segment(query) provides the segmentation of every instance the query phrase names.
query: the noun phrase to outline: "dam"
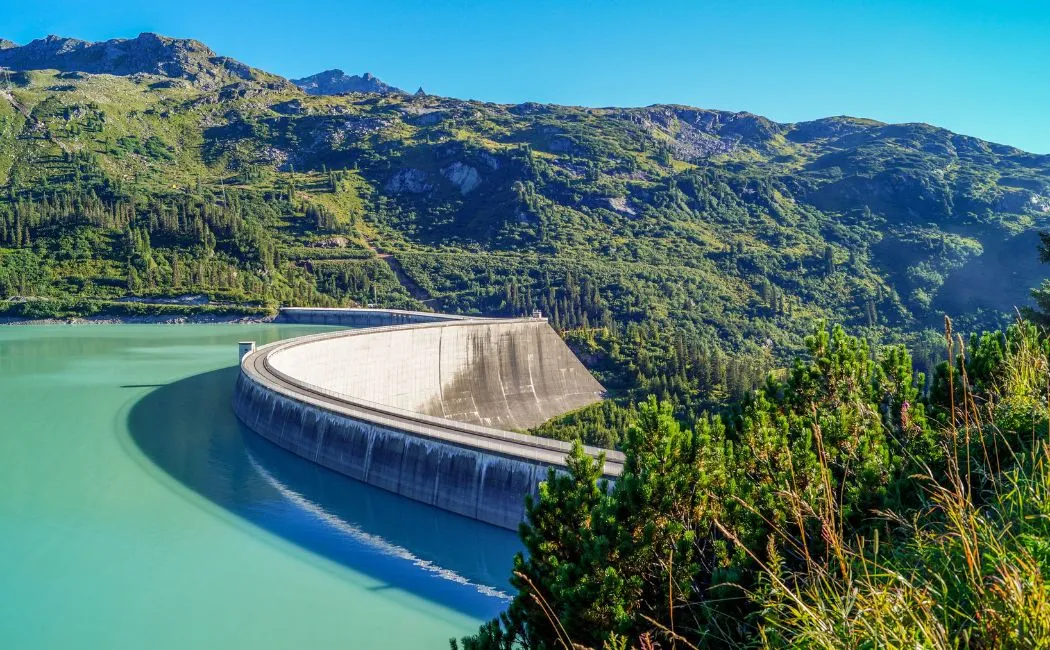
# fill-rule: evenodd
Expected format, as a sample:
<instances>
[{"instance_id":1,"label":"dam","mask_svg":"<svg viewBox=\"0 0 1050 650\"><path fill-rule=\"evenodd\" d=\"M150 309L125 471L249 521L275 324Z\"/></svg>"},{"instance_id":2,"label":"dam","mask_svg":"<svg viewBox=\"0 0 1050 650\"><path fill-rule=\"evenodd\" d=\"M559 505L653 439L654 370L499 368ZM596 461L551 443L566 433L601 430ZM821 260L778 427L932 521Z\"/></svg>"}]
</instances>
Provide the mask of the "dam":
<instances>
[{"instance_id":1,"label":"dam","mask_svg":"<svg viewBox=\"0 0 1050 650\"><path fill-rule=\"evenodd\" d=\"M344 475L421 502L501 527L515 530L525 515L525 495L535 494L550 468L563 469L571 444L517 433L558 415L600 401L604 391L544 318L489 319L383 309L282 309L281 320L297 323L337 325L356 328L291 339L254 349L253 344L244 346L233 400L234 412L248 427L281 447ZM604 477L614 479L622 472L623 456L619 452L587 448L591 455L605 454Z\"/></svg>"}]
</instances>

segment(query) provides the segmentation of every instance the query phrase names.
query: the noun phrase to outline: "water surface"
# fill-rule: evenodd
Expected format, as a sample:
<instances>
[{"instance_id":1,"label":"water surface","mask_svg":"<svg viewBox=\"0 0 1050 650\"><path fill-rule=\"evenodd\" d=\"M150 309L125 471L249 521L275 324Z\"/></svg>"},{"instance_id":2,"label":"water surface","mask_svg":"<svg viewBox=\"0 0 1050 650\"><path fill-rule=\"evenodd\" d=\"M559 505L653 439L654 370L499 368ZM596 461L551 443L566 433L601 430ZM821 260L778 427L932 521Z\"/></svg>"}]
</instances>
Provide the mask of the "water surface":
<instances>
[{"instance_id":1,"label":"water surface","mask_svg":"<svg viewBox=\"0 0 1050 650\"><path fill-rule=\"evenodd\" d=\"M511 555L519 546L512 533L418 504L333 473L285 452L241 427L229 408L238 339L266 341L318 331L322 328L266 325L96 325L0 327L0 648L367 648L440 648L503 608Z\"/></svg>"}]
</instances>

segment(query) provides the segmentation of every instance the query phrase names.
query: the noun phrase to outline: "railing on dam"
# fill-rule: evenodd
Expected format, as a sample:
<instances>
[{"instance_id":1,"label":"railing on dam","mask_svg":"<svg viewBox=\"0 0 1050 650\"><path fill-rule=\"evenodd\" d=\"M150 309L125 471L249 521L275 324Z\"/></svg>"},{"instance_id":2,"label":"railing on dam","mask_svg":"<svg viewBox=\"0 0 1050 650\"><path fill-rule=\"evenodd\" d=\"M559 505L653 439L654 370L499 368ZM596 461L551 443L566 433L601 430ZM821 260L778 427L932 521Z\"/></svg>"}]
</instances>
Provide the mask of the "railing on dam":
<instances>
[{"instance_id":1,"label":"railing on dam","mask_svg":"<svg viewBox=\"0 0 1050 650\"><path fill-rule=\"evenodd\" d=\"M443 322L462 320L483 320L477 317L405 310L357 308L284 307L280 311L277 321L305 324L336 325L350 327L366 327Z\"/></svg>"},{"instance_id":2,"label":"railing on dam","mask_svg":"<svg viewBox=\"0 0 1050 650\"><path fill-rule=\"evenodd\" d=\"M270 361L284 350L344 337L379 335L399 330L458 326L507 327L526 322L531 327L550 327L534 319L456 319L331 332L278 342L258 349L243 358L235 407L240 418L261 434L301 455L345 474L425 502L512 529L524 515L524 495L535 493L548 468L563 468L571 445L564 442L434 416L350 395L293 376ZM591 455L605 454L604 476L613 480L622 472L623 455L615 451L586 448Z\"/></svg>"}]
</instances>

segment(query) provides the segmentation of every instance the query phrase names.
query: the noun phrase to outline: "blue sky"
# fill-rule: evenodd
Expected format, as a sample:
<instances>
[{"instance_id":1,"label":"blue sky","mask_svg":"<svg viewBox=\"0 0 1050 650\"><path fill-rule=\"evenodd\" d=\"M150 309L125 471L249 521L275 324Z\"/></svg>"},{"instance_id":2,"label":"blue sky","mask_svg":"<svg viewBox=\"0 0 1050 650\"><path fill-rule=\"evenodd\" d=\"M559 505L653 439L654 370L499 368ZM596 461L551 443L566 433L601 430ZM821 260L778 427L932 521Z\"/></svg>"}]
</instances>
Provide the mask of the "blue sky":
<instances>
[{"instance_id":1,"label":"blue sky","mask_svg":"<svg viewBox=\"0 0 1050 650\"><path fill-rule=\"evenodd\" d=\"M1038 153L1050 153L1050 1L1033 2L798 0L791 1L529 0L508 1L392 0L387 2L178 0L167 2L120 0L68 1L0 0L0 36L22 43L52 33L92 40L133 36L143 31L200 39L220 53L292 78L335 67L354 73L369 71L396 86L456 97L515 103L526 100L595 106L635 106L666 102L758 113L780 121L797 121L844 113L892 122L922 121Z\"/></svg>"}]
</instances>

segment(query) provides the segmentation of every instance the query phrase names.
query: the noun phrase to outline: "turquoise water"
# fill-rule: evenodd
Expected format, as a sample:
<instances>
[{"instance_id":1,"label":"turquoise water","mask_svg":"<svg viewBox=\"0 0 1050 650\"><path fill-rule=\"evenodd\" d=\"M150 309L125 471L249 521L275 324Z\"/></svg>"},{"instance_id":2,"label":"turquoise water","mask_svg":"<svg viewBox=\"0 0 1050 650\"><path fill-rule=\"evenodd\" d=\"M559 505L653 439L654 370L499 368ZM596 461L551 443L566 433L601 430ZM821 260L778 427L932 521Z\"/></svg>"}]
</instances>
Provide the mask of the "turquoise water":
<instances>
[{"instance_id":1,"label":"turquoise water","mask_svg":"<svg viewBox=\"0 0 1050 650\"><path fill-rule=\"evenodd\" d=\"M236 371L236 341L246 339L264 342L315 331L321 328L266 325L98 325L0 327L0 648L443 648L448 638L470 632L505 606L506 578L517 542L512 533L426 507L334 474L285 452L241 427L228 407Z\"/></svg>"}]
</instances>

